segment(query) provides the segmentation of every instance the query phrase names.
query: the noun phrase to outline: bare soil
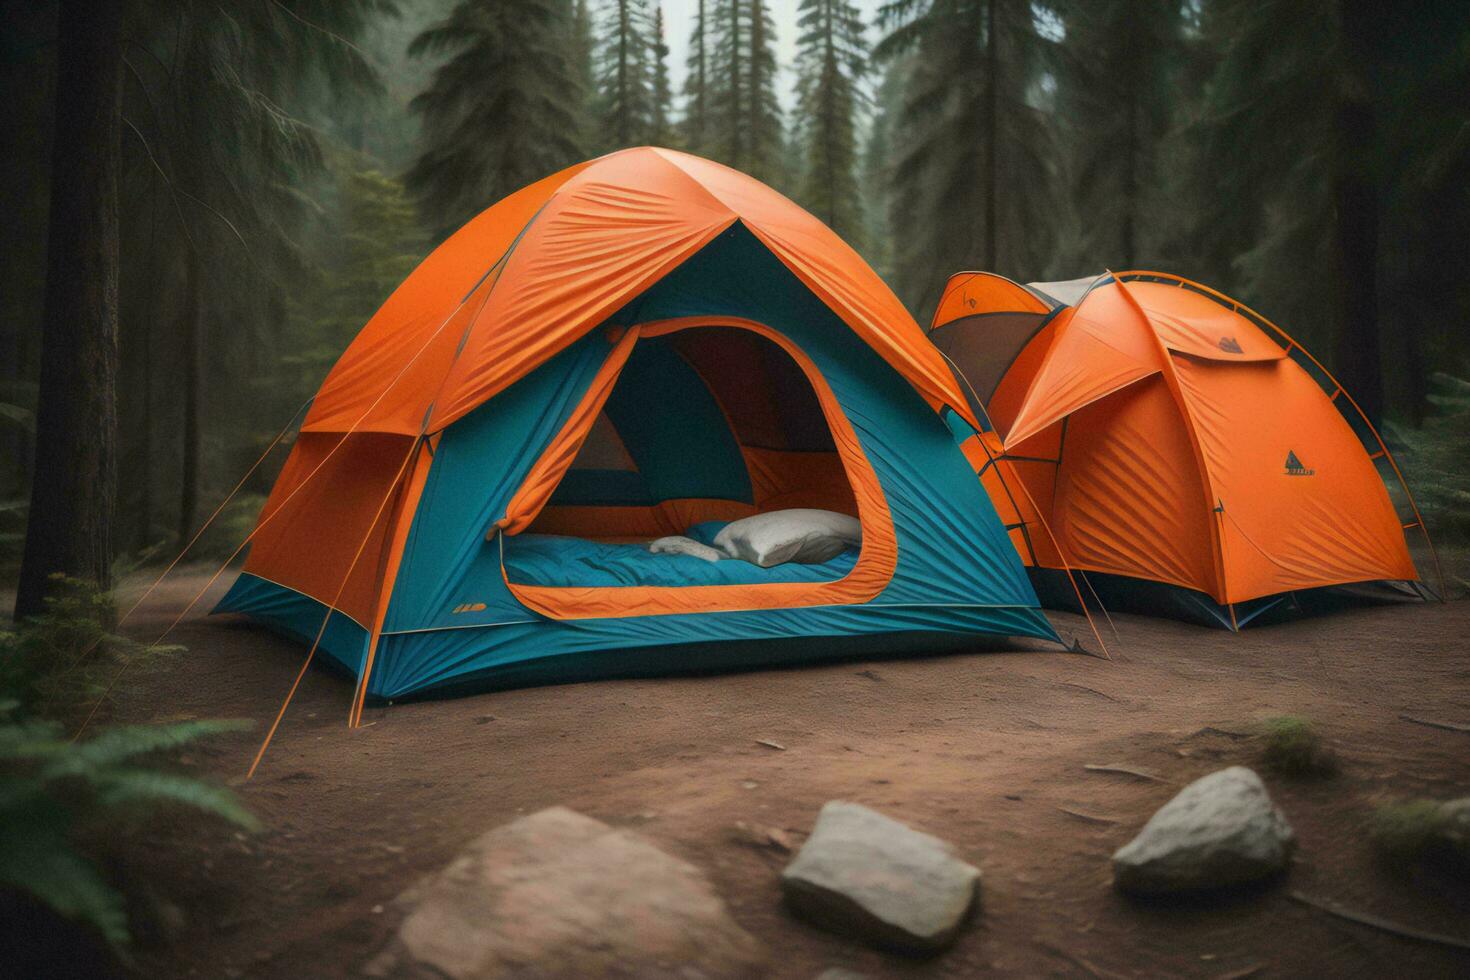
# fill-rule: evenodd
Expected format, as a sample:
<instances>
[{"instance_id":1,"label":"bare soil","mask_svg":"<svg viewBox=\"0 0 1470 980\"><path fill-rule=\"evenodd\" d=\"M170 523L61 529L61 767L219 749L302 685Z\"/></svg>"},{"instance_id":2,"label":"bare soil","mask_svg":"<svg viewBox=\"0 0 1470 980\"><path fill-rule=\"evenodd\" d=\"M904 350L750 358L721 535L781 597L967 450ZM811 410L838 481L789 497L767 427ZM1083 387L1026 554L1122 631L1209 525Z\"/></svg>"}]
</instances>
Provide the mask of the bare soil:
<instances>
[{"instance_id":1,"label":"bare soil","mask_svg":"<svg viewBox=\"0 0 1470 980\"><path fill-rule=\"evenodd\" d=\"M441 867L473 837L516 816L558 803L639 832L706 871L742 925L772 948L772 977L809 978L834 965L879 977L1030 976L1470 976L1470 953L1408 940L1338 919L1288 898L1293 890L1424 930L1470 937L1470 889L1437 871L1395 872L1376 857L1364 831L1374 802L1470 794L1470 733L1427 727L1400 716L1470 724L1470 602L1360 609L1235 635L1163 620L1118 616L1113 662L1047 648L882 660L703 677L576 684L368 709L361 730L346 728L351 681L326 671L309 671L256 778L241 779L306 650L238 618L190 618L170 636L189 652L130 677L112 715L123 722L223 716L256 719L256 731L192 749L182 765L232 783L269 829L249 837L207 822L168 817L120 854L120 871L147 869L166 927L145 931L137 965L149 977L331 977L355 975L398 924L392 898L418 877ZM854 799L948 840L982 870L982 903L973 925L947 953L922 962L893 957L807 927L783 910L776 876L789 855L759 839L776 828L798 847L823 802ZM1208 900L1140 903L1112 889L1108 856L1187 781L1232 763L1256 764L1260 720L1288 712L1312 719L1343 760L1340 776L1305 783L1262 774L1299 835L1299 854L1285 881ZM205 578L189 571L166 588L128 628L145 639L164 628ZM1108 763L1157 777L1088 770ZM1058 614L1059 627L1078 633L1082 620Z\"/></svg>"}]
</instances>

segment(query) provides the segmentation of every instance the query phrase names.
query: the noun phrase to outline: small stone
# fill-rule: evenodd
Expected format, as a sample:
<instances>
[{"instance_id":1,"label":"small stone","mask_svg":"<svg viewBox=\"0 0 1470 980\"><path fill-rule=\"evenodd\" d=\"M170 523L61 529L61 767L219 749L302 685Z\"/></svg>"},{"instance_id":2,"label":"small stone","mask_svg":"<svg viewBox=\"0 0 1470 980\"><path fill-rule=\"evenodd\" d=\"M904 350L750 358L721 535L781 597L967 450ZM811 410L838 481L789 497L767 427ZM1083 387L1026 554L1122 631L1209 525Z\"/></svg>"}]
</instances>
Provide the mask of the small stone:
<instances>
[{"instance_id":1,"label":"small stone","mask_svg":"<svg viewBox=\"0 0 1470 980\"><path fill-rule=\"evenodd\" d=\"M915 953L936 952L953 941L976 899L980 872L955 856L949 844L853 802L829 801L822 809L809 838L781 876L784 898L797 915L825 929L858 938L875 945Z\"/></svg>"},{"instance_id":2,"label":"small stone","mask_svg":"<svg viewBox=\"0 0 1470 980\"><path fill-rule=\"evenodd\" d=\"M1248 768L1236 766L1212 773L1190 784L1154 814L1135 839L1113 854L1114 882L1120 890L1145 894L1164 894L1236 885L1270 876L1285 869L1296 844L1294 833L1280 810L1274 805L1258 775Z\"/></svg>"},{"instance_id":3,"label":"small stone","mask_svg":"<svg viewBox=\"0 0 1470 980\"><path fill-rule=\"evenodd\" d=\"M615 828L562 807L551 807L485 833L441 871L399 896L406 917L388 948L365 967L373 976L443 980L616 976L684 980L691 977L751 977L760 975L765 955L762 945L737 925L700 870L660 850L634 832Z\"/></svg>"},{"instance_id":4,"label":"small stone","mask_svg":"<svg viewBox=\"0 0 1470 980\"><path fill-rule=\"evenodd\" d=\"M741 820L735 822L731 829L730 838L736 843L755 848L769 848L788 853L792 848L789 838L783 830L776 828L759 829Z\"/></svg>"}]
</instances>

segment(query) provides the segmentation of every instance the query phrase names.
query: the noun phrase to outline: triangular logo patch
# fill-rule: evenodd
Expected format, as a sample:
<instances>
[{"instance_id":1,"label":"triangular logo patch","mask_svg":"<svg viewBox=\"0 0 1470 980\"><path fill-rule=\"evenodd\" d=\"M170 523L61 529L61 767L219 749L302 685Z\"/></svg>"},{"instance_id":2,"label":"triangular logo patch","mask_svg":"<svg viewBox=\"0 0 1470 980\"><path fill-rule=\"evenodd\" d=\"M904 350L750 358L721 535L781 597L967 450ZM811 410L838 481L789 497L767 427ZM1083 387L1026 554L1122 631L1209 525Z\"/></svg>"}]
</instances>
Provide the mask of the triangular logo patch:
<instances>
[{"instance_id":1,"label":"triangular logo patch","mask_svg":"<svg viewBox=\"0 0 1470 980\"><path fill-rule=\"evenodd\" d=\"M1293 451L1289 451L1285 463L1285 471L1287 475L1294 476L1309 476L1314 475L1315 470L1307 468L1299 459Z\"/></svg>"},{"instance_id":2,"label":"triangular logo patch","mask_svg":"<svg viewBox=\"0 0 1470 980\"><path fill-rule=\"evenodd\" d=\"M1226 336L1219 339L1218 346L1221 350L1229 353L1242 354L1243 350L1234 336Z\"/></svg>"}]
</instances>

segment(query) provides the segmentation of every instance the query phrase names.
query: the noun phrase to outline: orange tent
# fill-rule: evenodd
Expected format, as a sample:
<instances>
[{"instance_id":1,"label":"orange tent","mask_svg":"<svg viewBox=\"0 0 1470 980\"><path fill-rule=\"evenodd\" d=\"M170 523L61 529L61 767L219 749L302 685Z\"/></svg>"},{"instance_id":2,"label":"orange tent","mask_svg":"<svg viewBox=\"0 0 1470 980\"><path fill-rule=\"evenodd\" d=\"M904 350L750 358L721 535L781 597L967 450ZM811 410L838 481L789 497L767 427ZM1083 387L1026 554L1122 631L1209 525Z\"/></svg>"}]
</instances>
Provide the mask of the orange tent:
<instances>
[{"instance_id":1,"label":"orange tent","mask_svg":"<svg viewBox=\"0 0 1470 980\"><path fill-rule=\"evenodd\" d=\"M253 533L246 567L218 610L246 613L304 639L358 679L354 715L366 700L489 686L767 663L918 644L930 650L980 634L1056 637L967 462L979 423L950 368L890 290L848 245L818 220L758 181L706 159L643 146L570 167L494 203L439 246L384 303L325 378ZM722 524L772 510L837 510L858 519L862 542L823 564L763 566L656 552L650 542L676 535L707 546Z\"/></svg>"},{"instance_id":2,"label":"orange tent","mask_svg":"<svg viewBox=\"0 0 1470 980\"><path fill-rule=\"evenodd\" d=\"M1000 460L981 474L1044 601L1071 597L1045 570L1074 568L1111 603L1174 612L1235 627L1269 612L1278 613L1364 583L1413 583L1418 577L1403 532L1422 525L1404 487L1409 520L1401 520L1384 481L1403 483L1378 433L1328 372L1285 333L1248 308L1206 287L1164 273L1132 272L1080 281L1021 285L992 274L968 272L950 278L929 336L971 384L971 400L988 411Z\"/></svg>"}]
</instances>

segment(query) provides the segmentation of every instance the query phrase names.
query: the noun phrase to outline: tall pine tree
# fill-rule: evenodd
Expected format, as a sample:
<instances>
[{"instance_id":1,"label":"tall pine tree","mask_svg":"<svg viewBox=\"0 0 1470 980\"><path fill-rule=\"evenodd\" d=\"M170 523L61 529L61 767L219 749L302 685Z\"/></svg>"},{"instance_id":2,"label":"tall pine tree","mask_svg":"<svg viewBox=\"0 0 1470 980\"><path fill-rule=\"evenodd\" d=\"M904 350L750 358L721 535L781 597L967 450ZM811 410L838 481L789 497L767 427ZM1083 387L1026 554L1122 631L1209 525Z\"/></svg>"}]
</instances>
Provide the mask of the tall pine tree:
<instances>
[{"instance_id":1,"label":"tall pine tree","mask_svg":"<svg viewBox=\"0 0 1470 980\"><path fill-rule=\"evenodd\" d=\"M653 116L648 142L653 145L667 146L675 142L672 122L673 100L668 66L669 48L667 42L662 4L655 1L650 56L652 75L651 91Z\"/></svg>"},{"instance_id":2,"label":"tall pine tree","mask_svg":"<svg viewBox=\"0 0 1470 980\"><path fill-rule=\"evenodd\" d=\"M867 66L867 48L861 15L855 5L847 0L803 0L800 8L796 130L803 161L799 199L839 234L856 245L865 230L859 176L858 116L866 101L860 85Z\"/></svg>"},{"instance_id":3,"label":"tall pine tree","mask_svg":"<svg viewBox=\"0 0 1470 980\"><path fill-rule=\"evenodd\" d=\"M880 56L912 55L914 68L906 80L901 120L893 140L900 148L892 169L892 235L905 244L894 265L897 292L922 316L937 299L944 277L935 270L977 268L1033 279L1051 256L1051 223L1037 218L1054 208L1051 186L1053 148L1045 114L1036 105L1038 82L1050 56L1050 42L1038 35L1030 0L896 0L882 8L883 20L892 30L878 48Z\"/></svg>"},{"instance_id":4,"label":"tall pine tree","mask_svg":"<svg viewBox=\"0 0 1470 980\"><path fill-rule=\"evenodd\" d=\"M1380 200L1375 67L1378 37L1392 35L1391 16L1365 0L1215 0L1206 7L1205 31L1220 54L1189 135L1193 149L1192 260L1210 280L1289 328L1301 340L1330 357L1340 379L1372 418L1382 410L1378 285ZM1282 38L1309 38L1313 44L1282 44Z\"/></svg>"},{"instance_id":5,"label":"tall pine tree","mask_svg":"<svg viewBox=\"0 0 1470 980\"><path fill-rule=\"evenodd\" d=\"M712 116L713 108L713 95L711 87L713 52L712 8L719 0L696 0L695 18L691 29L684 87L684 110L682 128L684 143L690 152L708 156L713 132Z\"/></svg>"},{"instance_id":6,"label":"tall pine tree","mask_svg":"<svg viewBox=\"0 0 1470 980\"><path fill-rule=\"evenodd\" d=\"M599 126L599 151L604 152L650 143L655 125L654 77L651 60L653 23L644 0L608 0L601 29L603 40L597 55L597 74L598 94L596 116Z\"/></svg>"},{"instance_id":7,"label":"tall pine tree","mask_svg":"<svg viewBox=\"0 0 1470 980\"><path fill-rule=\"evenodd\" d=\"M1180 42L1181 4L1176 0L1067 0L1061 10L1064 31L1058 77L1057 114L1064 124L1066 184L1072 191L1072 246L1062 261L1077 274L1150 265L1157 254L1164 195L1160 148L1174 118Z\"/></svg>"},{"instance_id":8,"label":"tall pine tree","mask_svg":"<svg viewBox=\"0 0 1470 980\"><path fill-rule=\"evenodd\" d=\"M517 189L586 157L581 137L585 96L578 82L578 71L567 54L569 6L564 0L461 0L445 20L416 37L409 49L412 54L449 54L449 58L435 73L431 86L412 103L423 119L423 150L405 178L410 188L420 196L428 218L442 238L484 208Z\"/></svg>"},{"instance_id":9,"label":"tall pine tree","mask_svg":"<svg viewBox=\"0 0 1470 980\"><path fill-rule=\"evenodd\" d=\"M15 615L19 619L43 613L53 574L72 575L106 590L111 584L117 418L115 392L118 358L118 198L122 78L122 16L114 4L92 11L81 0L63 2L58 17L56 101L46 283L37 422L37 456Z\"/></svg>"},{"instance_id":10,"label":"tall pine tree","mask_svg":"<svg viewBox=\"0 0 1470 980\"><path fill-rule=\"evenodd\" d=\"M124 367L137 377L144 424L136 451L146 464L124 471L124 482L144 481L165 461L154 458L154 418L171 417L177 434L177 478L159 482L179 491L174 535L185 540L193 534L211 463L236 471L236 462L221 457L227 443L218 427L228 408L235 386L212 382L259 369L285 331L284 303L311 263L300 247L299 234L313 212L312 181L323 172L322 123L287 109L312 91L327 105L379 90L376 73L355 42L372 16L393 10L384 0L315 0L288 6L241 0L180 0L165 10L135 5L127 30L123 143L127 201L123 216L120 307ZM144 487L139 542L152 544L150 488ZM170 383L154 384L155 361ZM134 394L127 385L121 390L125 410ZM163 410L154 416L154 387Z\"/></svg>"},{"instance_id":11,"label":"tall pine tree","mask_svg":"<svg viewBox=\"0 0 1470 980\"><path fill-rule=\"evenodd\" d=\"M708 154L734 168L778 186L784 182L782 165L783 131L779 101L775 91L774 26L765 0L711 0L713 17L708 27L711 31L711 58L708 88Z\"/></svg>"},{"instance_id":12,"label":"tall pine tree","mask_svg":"<svg viewBox=\"0 0 1470 980\"><path fill-rule=\"evenodd\" d=\"M584 98L585 115L584 122L592 129L599 95L596 73L597 52L594 37L595 30L594 17L589 0L575 0L570 23L571 38L569 48L571 67ZM587 132L580 141L589 147L596 142L596 132Z\"/></svg>"},{"instance_id":13,"label":"tall pine tree","mask_svg":"<svg viewBox=\"0 0 1470 980\"><path fill-rule=\"evenodd\" d=\"M746 108L745 123L749 149L748 173L770 184L786 185L783 163L784 135L780 103L776 91L777 62L775 55L775 30L767 0L747 0L749 15L748 93L745 103Z\"/></svg>"}]
</instances>

